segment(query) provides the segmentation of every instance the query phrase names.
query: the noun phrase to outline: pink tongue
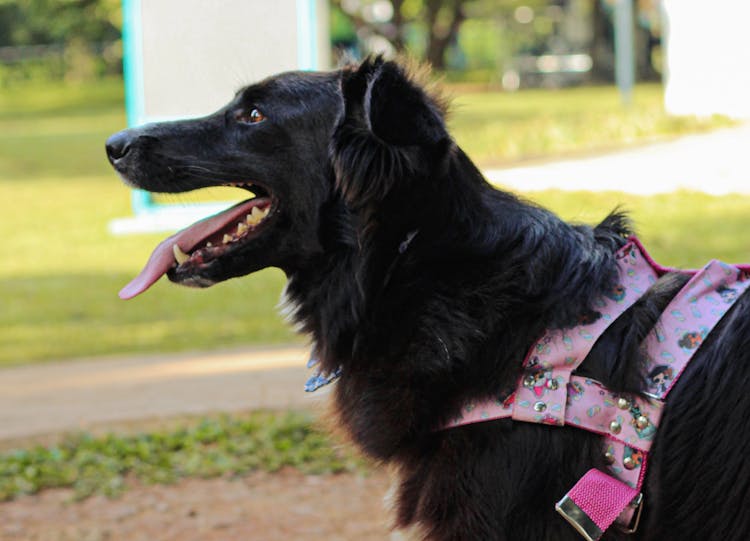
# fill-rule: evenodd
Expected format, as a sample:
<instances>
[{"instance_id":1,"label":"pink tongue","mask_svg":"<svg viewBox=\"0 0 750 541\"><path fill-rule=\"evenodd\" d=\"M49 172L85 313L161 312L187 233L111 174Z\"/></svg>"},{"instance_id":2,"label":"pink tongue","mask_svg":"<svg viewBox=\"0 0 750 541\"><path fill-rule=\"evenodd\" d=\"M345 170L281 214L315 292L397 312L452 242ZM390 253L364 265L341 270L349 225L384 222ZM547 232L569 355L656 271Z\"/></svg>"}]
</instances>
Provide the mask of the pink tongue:
<instances>
[{"instance_id":1,"label":"pink tongue","mask_svg":"<svg viewBox=\"0 0 750 541\"><path fill-rule=\"evenodd\" d=\"M173 252L173 245L177 244L184 252L188 253L203 240L225 227L229 223L235 221L249 213L253 207L268 205L268 200L264 198L256 198L238 204L222 212L197 222L162 241L155 249L140 274L124 287L119 293L120 299L130 299L145 291L170 269L175 263Z\"/></svg>"}]
</instances>

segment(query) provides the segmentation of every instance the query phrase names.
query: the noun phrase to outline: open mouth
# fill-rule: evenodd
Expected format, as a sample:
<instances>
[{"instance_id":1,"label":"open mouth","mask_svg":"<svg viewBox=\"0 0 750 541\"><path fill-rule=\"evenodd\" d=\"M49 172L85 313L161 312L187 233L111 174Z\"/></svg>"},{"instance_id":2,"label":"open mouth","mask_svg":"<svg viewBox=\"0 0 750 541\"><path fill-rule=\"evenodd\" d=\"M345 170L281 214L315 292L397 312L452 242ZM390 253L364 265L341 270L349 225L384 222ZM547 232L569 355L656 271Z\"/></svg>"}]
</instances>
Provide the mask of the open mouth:
<instances>
[{"instance_id":1,"label":"open mouth","mask_svg":"<svg viewBox=\"0 0 750 541\"><path fill-rule=\"evenodd\" d=\"M163 275L168 274L172 280L185 284L204 287L212 284L199 277L199 273L218 259L232 253L261 235L276 210L275 198L266 188L253 183L228 183L228 186L244 188L253 193L254 197L239 203L226 210L197 222L162 241L155 249L139 275L123 288L118 295L123 299L130 299L145 291Z\"/></svg>"}]
</instances>

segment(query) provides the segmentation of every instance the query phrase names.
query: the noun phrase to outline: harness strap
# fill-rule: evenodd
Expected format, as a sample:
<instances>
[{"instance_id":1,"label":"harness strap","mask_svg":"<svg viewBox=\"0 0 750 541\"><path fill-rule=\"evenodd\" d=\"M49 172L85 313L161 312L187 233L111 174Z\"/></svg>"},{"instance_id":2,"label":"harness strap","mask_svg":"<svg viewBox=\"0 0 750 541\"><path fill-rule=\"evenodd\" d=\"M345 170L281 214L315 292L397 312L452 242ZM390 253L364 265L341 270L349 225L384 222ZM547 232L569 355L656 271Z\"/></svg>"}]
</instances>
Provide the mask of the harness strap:
<instances>
[{"instance_id":1,"label":"harness strap","mask_svg":"<svg viewBox=\"0 0 750 541\"><path fill-rule=\"evenodd\" d=\"M585 314L575 328L550 330L531 348L524 362L524 371L518 384L513 415L514 420L564 426L566 417L567 399L567 388L572 372L580 365L590 352L597 340L616 319L637 301L656 280L657 275L634 242L632 240L616 253L618 269L618 280L613 289L598 300L591 313Z\"/></svg>"},{"instance_id":2,"label":"harness strap","mask_svg":"<svg viewBox=\"0 0 750 541\"><path fill-rule=\"evenodd\" d=\"M523 364L523 371L515 391L494 400L465 404L458 417L443 428L503 418L557 426L570 425L603 435L605 454L613 477L595 469L586 473L555 507L588 540L595 541L616 521L626 528L639 518L641 502L640 491L646 471L647 455L659 424L666 395L706 337L746 289L750 288L750 265L735 266L713 261L699 271L678 271L693 276L672 300L645 341L650 398L617 396L595 380L572 375L610 324L642 296L661 274L678 270L660 266L654 262L635 237L616 254L620 271L618 284L575 328L549 331L532 346Z\"/></svg>"},{"instance_id":3,"label":"harness strap","mask_svg":"<svg viewBox=\"0 0 750 541\"><path fill-rule=\"evenodd\" d=\"M572 376L568 388L568 403L566 419L566 425L577 427L606 436L610 439L621 443L644 453L649 451L663 412L663 402L642 397L623 397L609 390L596 380L579 376Z\"/></svg>"},{"instance_id":4,"label":"harness strap","mask_svg":"<svg viewBox=\"0 0 750 541\"><path fill-rule=\"evenodd\" d=\"M668 305L644 343L648 357L647 368L650 390L656 404L662 403L706 337L750 284L746 271L714 260L694 275ZM615 519L621 524L630 524L633 508L626 500L629 492L619 487L623 485L636 492L640 491L645 475L648 448L636 447L634 440L627 440L625 445L609 434L605 455L611 462L611 469L624 484L601 472L612 481L603 489L600 476L585 474L556 506L557 511L590 541L598 540ZM637 411L636 427L640 424L643 429L635 433L650 441L655 434L658 420L648 418L654 413L648 413L641 403L623 401L621 405L632 412ZM613 518L601 531L590 528L590 520L596 517ZM619 421L612 421L609 431L619 433L624 427ZM595 499L581 498L579 494L598 494ZM612 498L612 490L620 496Z\"/></svg>"},{"instance_id":5,"label":"harness strap","mask_svg":"<svg viewBox=\"0 0 750 541\"><path fill-rule=\"evenodd\" d=\"M578 376L572 376L567 386L567 406L565 410L564 424L580 428L609 437L609 456L633 456L634 451L645 452L649 450L663 411L663 402L640 397L626 399L608 390L600 383L595 380ZM512 415L517 405L517 398L514 392L507 399L465 404L460 416L447 424L446 428L475 423L507 418L517 419ZM625 446L631 449L630 454L625 454ZM616 449L612 446L616 443L622 444ZM548 423L557 426L557 421Z\"/></svg>"},{"instance_id":6,"label":"harness strap","mask_svg":"<svg viewBox=\"0 0 750 541\"><path fill-rule=\"evenodd\" d=\"M569 329L550 329L532 346L523 362L523 371L514 394L493 401L467 404L457 418L447 424L445 428L510 416L518 421L564 426L567 418L568 388L572 373L583 361L592 349L596 341L616 319L637 301L656 280L657 274L643 255L636 241L632 239L616 253L618 269L618 281L613 290L597 301L592 312L581 318L578 325Z\"/></svg>"},{"instance_id":7,"label":"harness strap","mask_svg":"<svg viewBox=\"0 0 750 541\"><path fill-rule=\"evenodd\" d=\"M704 268L697 272L676 296L672 300L661 315L654 329L646 339L645 344L648 356L647 369L651 386L649 393L658 398L664 399L708 335L741 295L750 285L747 273L735 267L713 259ZM656 377L660 372L664 378ZM667 368L670 373L665 374Z\"/></svg>"}]
</instances>

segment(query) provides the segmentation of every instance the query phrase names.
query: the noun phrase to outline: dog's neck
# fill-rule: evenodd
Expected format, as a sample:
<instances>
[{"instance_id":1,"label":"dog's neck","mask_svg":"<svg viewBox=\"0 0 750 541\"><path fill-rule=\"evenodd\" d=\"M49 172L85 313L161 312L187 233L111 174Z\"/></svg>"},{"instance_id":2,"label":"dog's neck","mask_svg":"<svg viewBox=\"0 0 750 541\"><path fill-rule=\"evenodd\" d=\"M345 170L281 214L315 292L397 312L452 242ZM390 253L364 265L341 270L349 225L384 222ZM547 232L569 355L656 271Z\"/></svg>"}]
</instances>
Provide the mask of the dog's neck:
<instances>
[{"instance_id":1,"label":"dog's neck","mask_svg":"<svg viewBox=\"0 0 750 541\"><path fill-rule=\"evenodd\" d=\"M568 225L552 214L480 182L425 208L403 198L391 201L390 216L369 215L367 230L361 215L344 213L330 218L325 236L336 233L337 242L324 242L326 251L290 276L287 295L294 308L293 316L303 331L310 333L324 373L342 367L343 375L336 392L341 414L357 442L376 457L386 458L443 422L467 397L488 396L514 381L525 352L544 329L569 325L589 309L593 301L613 285L616 274L614 255L628 233L621 217L615 216L596 228ZM404 217L397 211L423 208ZM415 230L407 249L399 249ZM346 406L351 399L358 402L357 409ZM386 425L392 437L382 437ZM431 214L435 208L446 214Z\"/></svg>"}]
</instances>

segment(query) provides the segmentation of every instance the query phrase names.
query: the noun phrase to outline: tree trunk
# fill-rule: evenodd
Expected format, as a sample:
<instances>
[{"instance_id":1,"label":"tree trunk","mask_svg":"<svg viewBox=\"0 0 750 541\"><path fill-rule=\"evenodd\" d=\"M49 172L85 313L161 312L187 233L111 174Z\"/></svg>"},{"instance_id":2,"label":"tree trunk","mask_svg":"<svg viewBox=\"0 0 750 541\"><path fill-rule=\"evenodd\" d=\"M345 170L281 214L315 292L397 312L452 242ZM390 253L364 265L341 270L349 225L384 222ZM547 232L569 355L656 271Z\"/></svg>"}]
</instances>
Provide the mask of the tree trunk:
<instances>
[{"instance_id":1,"label":"tree trunk","mask_svg":"<svg viewBox=\"0 0 750 541\"><path fill-rule=\"evenodd\" d=\"M590 48L590 53L593 64L591 73L593 81L604 82L614 82L614 31L611 18L607 14L600 0L593 0L592 21L593 35Z\"/></svg>"},{"instance_id":2,"label":"tree trunk","mask_svg":"<svg viewBox=\"0 0 750 541\"><path fill-rule=\"evenodd\" d=\"M464 10L464 4L466 0L451 0L447 2L443 0L426 0L426 7L427 10L426 19L428 26L428 41L426 55L426 60L431 64L433 68L440 70L445 69L445 54L449 46L455 42L461 25L466 18ZM450 20L447 29L441 28L438 19L440 11L443 6L450 10Z\"/></svg>"},{"instance_id":3,"label":"tree trunk","mask_svg":"<svg viewBox=\"0 0 750 541\"><path fill-rule=\"evenodd\" d=\"M394 27L394 36L391 41L397 51L402 53L405 49L405 37L404 33L405 29L405 21L402 10L404 0L392 0L393 12L393 16L392 23Z\"/></svg>"},{"instance_id":4,"label":"tree trunk","mask_svg":"<svg viewBox=\"0 0 750 541\"><path fill-rule=\"evenodd\" d=\"M635 49L636 73L636 79L639 81L658 81L661 77L653 65L652 56L654 46L657 41L652 34L650 29L636 23L634 45Z\"/></svg>"}]
</instances>

